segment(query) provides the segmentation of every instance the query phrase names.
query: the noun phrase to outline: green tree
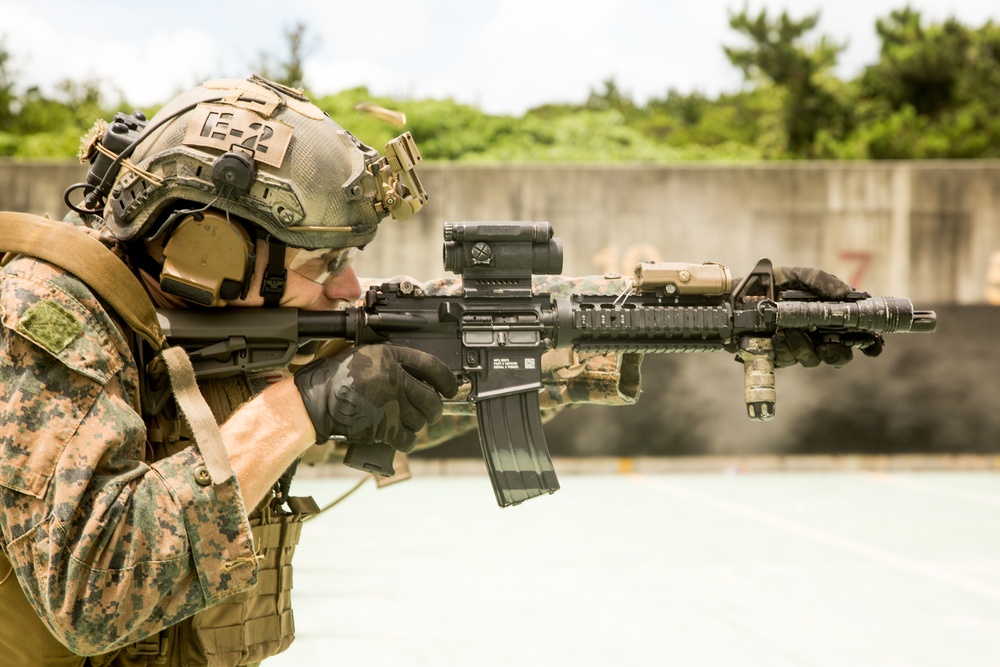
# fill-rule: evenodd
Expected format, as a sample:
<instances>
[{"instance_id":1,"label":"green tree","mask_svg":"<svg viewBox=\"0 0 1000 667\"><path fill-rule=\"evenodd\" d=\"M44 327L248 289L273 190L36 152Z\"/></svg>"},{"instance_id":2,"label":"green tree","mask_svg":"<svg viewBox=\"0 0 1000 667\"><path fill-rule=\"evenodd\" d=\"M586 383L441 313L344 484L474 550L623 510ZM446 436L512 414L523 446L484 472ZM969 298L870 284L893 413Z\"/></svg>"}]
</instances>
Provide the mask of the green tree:
<instances>
[{"instance_id":1,"label":"green tree","mask_svg":"<svg viewBox=\"0 0 1000 667\"><path fill-rule=\"evenodd\" d=\"M636 105L629 94L621 90L613 78L608 78L602 84L603 90L591 90L585 108L598 111L615 110L627 115L633 113L636 109Z\"/></svg>"},{"instance_id":2,"label":"green tree","mask_svg":"<svg viewBox=\"0 0 1000 667\"><path fill-rule=\"evenodd\" d=\"M6 38L0 35L0 132L8 130L15 112L14 108L16 100L14 75L11 62L11 55L6 46Z\"/></svg>"},{"instance_id":3,"label":"green tree","mask_svg":"<svg viewBox=\"0 0 1000 667\"><path fill-rule=\"evenodd\" d=\"M255 69L264 77L293 88L305 88L304 61L313 47L312 41L307 39L308 28L306 24L300 21L284 29L284 36L287 52L279 57L264 52L260 55Z\"/></svg>"},{"instance_id":4,"label":"green tree","mask_svg":"<svg viewBox=\"0 0 1000 667\"><path fill-rule=\"evenodd\" d=\"M919 115L934 117L955 106L957 90L972 42L972 34L966 27L954 19L949 19L943 24L923 27L920 12L907 7L891 13L889 17L877 20L876 30L881 42L879 62L867 68L859 80L865 97L884 100L895 112L909 104Z\"/></svg>"},{"instance_id":5,"label":"green tree","mask_svg":"<svg viewBox=\"0 0 1000 667\"><path fill-rule=\"evenodd\" d=\"M881 41L879 60L865 70L858 80L859 97L857 129L839 147L838 155L882 159L999 157L1000 153L1000 28L989 22L976 30L950 17L942 23L925 24L919 11L907 7L877 21L876 29Z\"/></svg>"},{"instance_id":6,"label":"green tree","mask_svg":"<svg viewBox=\"0 0 1000 667\"><path fill-rule=\"evenodd\" d=\"M645 117L635 123L646 133L669 146L689 150L700 149L697 154L703 157L738 158L742 159L759 158L761 154L759 147L765 144L765 116L776 116L782 109L774 103L777 99L772 88L721 96L711 99L698 92L686 94L671 89L665 98L649 100Z\"/></svg>"},{"instance_id":7,"label":"green tree","mask_svg":"<svg viewBox=\"0 0 1000 667\"><path fill-rule=\"evenodd\" d=\"M814 156L816 139L821 130L832 131L839 135L844 133L848 120L843 87L831 72L844 45L834 43L823 35L815 44L805 44L805 36L817 27L819 12L794 21L785 11L775 19L769 17L766 9L752 17L745 8L740 14L730 14L730 26L750 40L747 48L725 47L725 52L731 63L742 70L747 81L759 87L775 86L784 97L782 115L787 155L798 157Z\"/></svg>"},{"instance_id":8,"label":"green tree","mask_svg":"<svg viewBox=\"0 0 1000 667\"><path fill-rule=\"evenodd\" d=\"M117 102L108 103L102 93L102 82L96 78L79 81L66 79L56 84L53 94L47 94L37 86L31 86L18 95L14 95L13 112L8 121L0 130L0 155L22 157L72 157L77 153L80 139L98 118L110 119L115 112L130 109L119 92Z\"/></svg>"}]
</instances>

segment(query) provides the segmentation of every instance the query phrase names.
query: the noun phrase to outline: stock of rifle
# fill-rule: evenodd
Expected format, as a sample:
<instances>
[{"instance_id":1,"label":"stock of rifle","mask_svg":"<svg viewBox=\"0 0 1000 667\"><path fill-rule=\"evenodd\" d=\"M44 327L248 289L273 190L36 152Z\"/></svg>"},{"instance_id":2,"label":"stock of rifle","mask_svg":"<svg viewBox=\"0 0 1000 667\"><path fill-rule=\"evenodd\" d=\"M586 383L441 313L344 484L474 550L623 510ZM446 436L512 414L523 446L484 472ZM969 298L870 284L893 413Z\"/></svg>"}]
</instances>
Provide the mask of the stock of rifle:
<instances>
[{"instance_id":1,"label":"stock of rifle","mask_svg":"<svg viewBox=\"0 0 1000 667\"><path fill-rule=\"evenodd\" d=\"M560 488L543 433L539 404L542 354L549 349L567 347L596 353L733 351L744 364L745 400L749 419L764 421L775 415L774 336L778 329L798 329L820 334L824 340L865 348L883 334L934 332L937 320L934 311L915 311L909 299L854 292L841 301L823 301L806 292L777 292L771 262L764 258L734 287L727 268L717 264L656 263L639 265L630 290L618 295L578 294L563 299L532 291L532 275L556 275L562 272L562 245L547 222L445 223L444 268L461 276L462 288L456 296L429 295L407 281L385 283L366 292L363 306L320 312L279 309L158 310L159 321L170 343L186 348L199 378L220 377L287 365L301 345L315 340L342 339L358 344L392 343L420 349L441 359L469 387L468 400L476 404L481 448L499 506L508 506ZM348 443L346 464L379 475L392 475L393 449L378 443Z\"/></svg>"}]
</instances>

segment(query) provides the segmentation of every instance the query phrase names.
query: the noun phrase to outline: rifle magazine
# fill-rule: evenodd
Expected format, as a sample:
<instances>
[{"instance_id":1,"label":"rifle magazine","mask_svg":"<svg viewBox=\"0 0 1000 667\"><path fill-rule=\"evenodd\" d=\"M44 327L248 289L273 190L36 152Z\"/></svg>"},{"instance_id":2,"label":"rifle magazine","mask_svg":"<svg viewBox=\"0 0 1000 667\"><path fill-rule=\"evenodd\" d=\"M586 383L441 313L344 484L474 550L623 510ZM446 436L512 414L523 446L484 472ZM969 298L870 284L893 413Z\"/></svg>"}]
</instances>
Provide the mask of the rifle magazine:
<instances>
[{"instance_id":1,"label":"rifle magazine","mask_svg":"<svg viewBox=\"0 0 1000 667\"><path fill-rule=\"evenodd\" d=\"M539 398L536 390L488 399L477 402L480 442L492 485L499 505L505 507L518 504L530 498L553 493L560 488L545 440L539 409Z\"/></svg>"}]
</instances>

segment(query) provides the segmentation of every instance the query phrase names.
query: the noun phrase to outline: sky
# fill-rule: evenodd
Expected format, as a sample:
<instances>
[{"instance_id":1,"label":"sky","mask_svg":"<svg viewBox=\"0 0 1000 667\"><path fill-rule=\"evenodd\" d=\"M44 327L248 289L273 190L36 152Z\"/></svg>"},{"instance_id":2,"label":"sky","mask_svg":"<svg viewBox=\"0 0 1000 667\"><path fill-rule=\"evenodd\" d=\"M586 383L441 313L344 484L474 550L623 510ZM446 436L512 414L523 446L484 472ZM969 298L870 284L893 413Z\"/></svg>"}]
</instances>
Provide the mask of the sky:
<instances>
[{"instance_id":1,"label":"sky","mask_svg":"<svg viewBox=\"0 0 1000 667\"><path fill-rule=\"evenodd\" d=\"M206 78L247 76L265 53L286 54L285 31L300 21L307 24L306 83L319 95L363 85L374 94L405 98L447 98L477 106L490 113L519 114L543 103L582 102L608 78L639 102L665 95L669 89L712 95L741 88L742 76L726 59L722 45L742 46L741 37L727 25L729 14L748 7L753 14L766 7L774 16L786 9L795 19L820 10L819 33L848 44L836 72L849 79L877 58L876 20L905 5L907 0L496 0L480 2L473 0L302 0L219 2L176 0L170 2L123 3L104 0L0 0L0 35L12 57L17 83L50 91L61 79L98 79L139 108L163 102ZM1000 3L996 0L914 0L909 3L928 19L939 21L951 16L977 28L988 20L1000 23Z\"/></svg>"}]
</instances>

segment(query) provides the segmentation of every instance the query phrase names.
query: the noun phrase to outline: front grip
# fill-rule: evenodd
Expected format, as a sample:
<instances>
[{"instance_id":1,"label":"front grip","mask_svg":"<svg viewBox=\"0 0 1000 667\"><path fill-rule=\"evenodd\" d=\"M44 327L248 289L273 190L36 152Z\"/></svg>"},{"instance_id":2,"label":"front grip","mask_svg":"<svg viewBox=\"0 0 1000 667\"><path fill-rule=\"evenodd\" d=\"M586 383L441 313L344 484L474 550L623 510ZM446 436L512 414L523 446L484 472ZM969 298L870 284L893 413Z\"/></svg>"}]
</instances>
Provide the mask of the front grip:
<instances>
[{"instance_id":1,"label":"front grip","mask_svg":"<svg viewBox=\"0 0 1000 667\"><path fill-rule=\"evenodd\" d=\"M774 347L773 338L769 336L745 336L740 339L739 350L739 357L744 363L744 392L748 418L757 421L769 421L775 416L776 391L774 369Z\"/></svg>"},{"instance_id":2,"label":"front grip","mask_svg":"<svg viewBox=\"0 0 1000 667\"><path fill-rule=\"evenodd\" d=\"M560 488L542 429L538 392L531 391L486 399L477 402L477 413L480 439L483 455L498 504L504 508L547 493L551 494Z\"/></svg>"}]
</instances>

